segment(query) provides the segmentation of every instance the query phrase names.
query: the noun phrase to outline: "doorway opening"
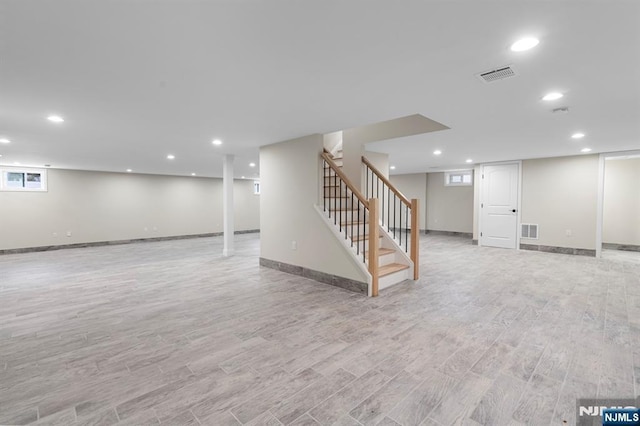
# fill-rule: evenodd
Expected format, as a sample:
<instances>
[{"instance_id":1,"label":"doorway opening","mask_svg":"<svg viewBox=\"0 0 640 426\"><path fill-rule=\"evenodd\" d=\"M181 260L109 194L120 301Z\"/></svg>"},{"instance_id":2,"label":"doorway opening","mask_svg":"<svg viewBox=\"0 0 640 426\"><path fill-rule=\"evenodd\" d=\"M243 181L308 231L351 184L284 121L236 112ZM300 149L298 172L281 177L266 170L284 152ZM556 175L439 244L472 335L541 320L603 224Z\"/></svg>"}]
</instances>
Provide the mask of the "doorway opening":
<instances>
[{"instance_id":1,"label":"doorway opening","mask_svg":"<svg viewBox=\"0 0 640 426\"><path fill-rule=\"evenodd\" d=\"M599 257L640 263L640 152L626 152L628 153L605 154L601 155L600 162L599 218L597 234L597 253Z\"/></svg>"}]
</instances>

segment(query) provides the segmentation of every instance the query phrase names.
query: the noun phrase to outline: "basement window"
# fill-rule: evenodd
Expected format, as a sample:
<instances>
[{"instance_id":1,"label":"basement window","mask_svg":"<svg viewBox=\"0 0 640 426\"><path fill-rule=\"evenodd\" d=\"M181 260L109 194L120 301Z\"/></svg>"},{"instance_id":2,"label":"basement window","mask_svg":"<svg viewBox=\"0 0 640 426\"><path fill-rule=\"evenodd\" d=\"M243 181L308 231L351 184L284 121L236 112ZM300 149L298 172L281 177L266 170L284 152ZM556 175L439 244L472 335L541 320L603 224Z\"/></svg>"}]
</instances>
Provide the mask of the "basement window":
<instances>
[{"instance_id":1,"label":"basement window","mask_svg":"<svg viewBox=\"0 0 640 426\"><path fill-rule=\"evenodd\" d=\"M47 192L47 174L45 169L27 169L7 168L5 169L0 169L0 191L34 191Z\"/></svg>"},{"instance_id":2,"label":"basement window","mask_svg":"<svg viewBox=\"0 0 640 426\"><path fill-rule=\"evenodd\" d=\"M445 172L445 183L444 181L445 186L471 186L473 183L473 170L463 170L461 171L457 171Z\"/></svg>"}]
</instances>

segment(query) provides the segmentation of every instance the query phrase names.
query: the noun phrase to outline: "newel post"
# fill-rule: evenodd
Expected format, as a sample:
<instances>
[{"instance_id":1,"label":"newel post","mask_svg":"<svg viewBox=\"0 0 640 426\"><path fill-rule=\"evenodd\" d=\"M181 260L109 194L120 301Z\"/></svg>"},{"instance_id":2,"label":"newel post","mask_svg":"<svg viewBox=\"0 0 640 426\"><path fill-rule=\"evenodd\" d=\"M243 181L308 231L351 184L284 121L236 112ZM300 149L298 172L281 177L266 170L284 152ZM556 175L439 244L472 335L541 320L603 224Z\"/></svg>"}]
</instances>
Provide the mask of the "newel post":
<instances>
[{"instance_id":1,"label":"newel post","mask_svg":"<svg viewBox=\"0 0 640 426\"><path fill-rule=\"evenodd\" d=\"M419 277L419 237L420 233L419 224L419 204L418 199L411 199L411 242L410 257L414 264L414 268L413 279L418 281Z\"/></svg>"},{"instance_id":2,"label":"newel post","mask_svg":"<svg viewBox=\"0 0 640 426\"><path fill-rule=\"evenodd\" d=\"M379 257L378 253L379 223L379 206L378 199L374 198L368 199L369 205L369 221L368 225L369 235L368 245L369 271L372 277L372 289L371 296L374 297L378 296L378 282L379 272L378 267Z\"/></svg>"}]
</instances>

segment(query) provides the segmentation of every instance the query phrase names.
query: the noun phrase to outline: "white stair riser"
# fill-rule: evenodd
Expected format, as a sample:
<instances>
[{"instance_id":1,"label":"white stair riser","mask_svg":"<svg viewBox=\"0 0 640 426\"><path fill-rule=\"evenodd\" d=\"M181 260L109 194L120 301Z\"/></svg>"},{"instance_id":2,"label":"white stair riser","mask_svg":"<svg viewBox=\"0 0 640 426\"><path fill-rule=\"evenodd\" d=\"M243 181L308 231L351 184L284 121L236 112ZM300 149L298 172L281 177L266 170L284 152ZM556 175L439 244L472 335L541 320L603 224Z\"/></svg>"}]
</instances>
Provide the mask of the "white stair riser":
<instances>
[{"instance_id":1,"label":"white stair riser","mask_svg":"<svg viewBox=\"0 0 640 426\"><path fill-rule=\"evenodd\" d=\"M357 241L355 241L353 242L354 246L355 247L357 243L358 245L359 246L361 251L363 250L368 251L369 249L369 239L364 240L355 242ZM378 245L379 247L380 243L380 239L379 237Z\"/></svg>"},{"instance_id":2,"label":"white stair riser","mask_svg":"<svg viewBox=\"0 0 640 426\"><path fill-rule=\"evenodd\" d=\"M333 169L324 169L322 172L323 178L324 176L326 184L331 183L337 185L342 183L343 187L345 185L344 181L341 182L341 178L335 173Z\"/></svg>"},{"instance_id":3,"label":"white stair riser","mask_svg":"<svg viewBox=\"0 0 640 426\"><path fill-rule=\"evenodd\" d=\"M352 209L352 203L351 196L347 198L326 198L323 202L323 208L325 205L327 209ZM353 200L354 205L357 205L357 201L354 196L354 202Z\"/></svg>"},{"instance_id":4,"label":"white stair riser","mask_svg":"<svg viewBox=\"0 0 640 426\"><path fill-rule=\"evenodd\" d=\"M343 187L341 191L338 187L329 186L324 188L324 196L327 197L333 197L338 195L339 194L344 194L345 191Z\"/></svg>"},{"instance_id":5,"label":"white stair riser","mask_svg":"<svg viewBox=\"0 0 640 426\"><path fill-rule=\"evenodd\" d=\"M351 199L352 192L343 185L341 188L337 186L333 186L333 182L324 188L324 196L328 198L335 197L339 195L343 197L347 196ZM358 200L354 194L354 200Z\"/></svg>"},{"instance_id":6,"label":"white stair riser","mask_svg":"<svg viewBox=\"0 0 640 426\"><path fill-rule=\"evenodd\" d=\"M358 218L358 210L352 211L354 210L339 211L335 210L330 212L332 223L335 215L335 222L341 221L339 222L358 221L358 220L363 221L365 218L365 214L361 210Z\"/></svg>"},{"instance_id":7,"label":"white stair riser","mask_svg":"<svg viewBox=\"0 0 640 426\"><path fill-rule=\"evenodd\" d=\"M342 225L342 229L346 228L348 236L356 235L354 236L362 235L366 235L368 231L368 224L364 223L366 224L352 224L354 225L348 224Z\"/></svg>"},{"instance_id":8,"label":"white stair riser","mask_svg":"<svg viewBox=\"0 0 640 426\"><path fill-rule=\"evenodd\" d=\"M335 226L338 231L343 235L344 235L346 229L346 233L349 237L354 236L362 236L367 234L368 230L368 224L352 224L354 225L347 224L340 226L340 224L336 222Z\"/></svg>"},{"instance_id":9,"label":"white stair riser","mask_svg":"<svg viewBox=\"0 0 640 426\"><path fill-rule=\"evenodd\" d=\"M408 268L379 278L378 284L379 290L381 290L402 282L410 278L410 268Z\"/></svg>"},{"instance_id":10,"label":"white stair riser","mask_svg":"<svg viewBox=\"0 0 640 426\"><path fill-rule=\"evenodd\" d=\"M378 266L381 267L390 264L394 263L396 262L395 253L391 253L380 256L379 255ZM368 256L365 263L368 265Z\"/></svg>"},{"instance_id":11,"label":"white stair riser","mask_svg":"<svg viewBox=\"0 0 640 426\"><path fill-rule=\"evenodd\" d=\"M379 261L378 266L382 266L390 264L395 262L395 253L390 253L385 255L379 256Z\"/></svg>"}]
</instances>

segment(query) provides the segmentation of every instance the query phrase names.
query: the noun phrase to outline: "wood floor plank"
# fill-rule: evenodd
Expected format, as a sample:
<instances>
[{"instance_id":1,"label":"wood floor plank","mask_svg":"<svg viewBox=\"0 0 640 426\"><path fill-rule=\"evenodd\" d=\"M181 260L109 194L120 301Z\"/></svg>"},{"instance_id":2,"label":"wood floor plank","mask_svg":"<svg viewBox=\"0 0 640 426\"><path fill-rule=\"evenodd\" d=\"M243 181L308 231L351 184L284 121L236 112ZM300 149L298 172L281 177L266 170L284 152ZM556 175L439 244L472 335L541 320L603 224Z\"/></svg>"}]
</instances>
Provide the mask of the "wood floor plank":
<instances>
[{"instance_id":1,"label":"wood floor plank","mask_svg":"<svg viewBox=\"0 0 640 426\"><path fill-rule=\"evenodd\" d=\"M524 423L531 422L531 419L536 418L536 423L543 424L550 424L554 413L554 408L557 403L561 384L554 380L535 373L531 379L513 415L514 420Z\"/></svg>"},{"instance_id":2,"label":"wood floor plank","mask_svg":"<svg viewBox=\"0 0 640 426\"><path fill-rule=\"evenodd\" d=\"M376 391L389 380L386 376L376 370L371 370L358 378L333 395L310 410L311 416L322 424L332 424L345 415L358 404L370 395Z\"/></svg>"},{"instance_id":3,"label":"wood floor plank","mask_svg":"<svg viewBox=\"0 0 640 426\"><path fill-rule=\"evenodd\" d=\"M484 395L477 406L469 417L481 424L496 425L509 424L512 420L512 416L522 395L526 386L526 382L520 379L506 375L501 374Z\"/></svg>"},{"instance_id":4,"label":"wood floor plank","mask_svg":"<svg viewBox=\"0 0 640 426\"><path fill-rule=\"evenodd\" d=\"M381 388L366 399L348 413L362 424L375 424L381 420L403 399L416 387L420 384L421 380L407 372L402 371Z\"/></svg>"},{"instance_id":5,"label":"wood floor plank","mask_svg":"<svg viewBox=\"0 0 640 426\"><path fill-rule=\"evenodd\" d=\"M434 408L438 405L451 389L455 383L455 379L438 371L434 370L427 378L410 393L389 413L388 417L403 425L412 426L416 426L422 423L429 415Z\"/></svg>"},{"instance_id":6,"label":"wood floor plank","mask_svg":"<svg viewBox=\"0 0 640 426\"><path fill-rule=\"evenodd\" d=\"M307 369L280 384L274 386L270 389L242 403L231 409L231 411L237 419L244 423L249 422L266 411L281 404L291 396L304 389L313 383L322 379L323 377L311 369Z\"/></svg>"},{"instance_id":7,"label":"wood floor plank","mask_svg":"<svg viewBox=\"0 0 640 426\"><path fill-rule=\"evenodd\" d=\"M480 376L470 372L461 380L455 383L454 387L442 397L441 402L429 413L429 418L442 425L462 424L469 423L470 417L482 398L491 386L492 381L486 377Z\"/></svg>"},{"instance_id":8,"label":"wood floor plank","mask_svg":"<svg viewBox=\"0 0 640 426\"><path fill-rule=\"evenodd\" d=\"M416 423L431 409L421 424L533 424L535 410L557 423L574 420L577 397L635 395L640 384L640 280L640 262L493 249L471 245L467 239L429 234L420 236L421 280L384 289L378 298L369 298L308 279L259 266L260 240L256 233L236 237L236 255L223 258L221 237L5 255L0 260L0 424L68 423L74 413L78 425L185 423L196 421L216 426L281 423L272 413L277 413L286 422L331 423L346 425ZM455 380L448 391L441 391L440 380L425 381L435 372Z\"/></svg>"},{"instance_id":9,"label":"wood floor plank","mask_svg":"<svg viewBox=\"0 0 640 426\"><path fill-rule=\"evenodd\" d=\"M308 411L329 397L343 388L355 379L354 375L341 369L324 378L317 381L294 395L288 399L275 406L270 410L277 419L284 424L289 424Z\"/></svg>"}]
</instances>

